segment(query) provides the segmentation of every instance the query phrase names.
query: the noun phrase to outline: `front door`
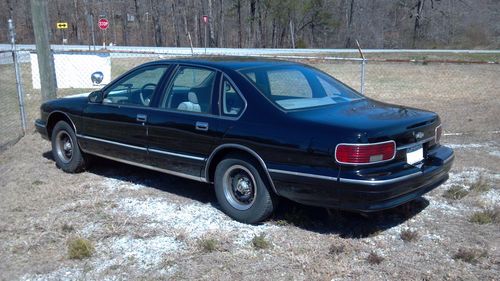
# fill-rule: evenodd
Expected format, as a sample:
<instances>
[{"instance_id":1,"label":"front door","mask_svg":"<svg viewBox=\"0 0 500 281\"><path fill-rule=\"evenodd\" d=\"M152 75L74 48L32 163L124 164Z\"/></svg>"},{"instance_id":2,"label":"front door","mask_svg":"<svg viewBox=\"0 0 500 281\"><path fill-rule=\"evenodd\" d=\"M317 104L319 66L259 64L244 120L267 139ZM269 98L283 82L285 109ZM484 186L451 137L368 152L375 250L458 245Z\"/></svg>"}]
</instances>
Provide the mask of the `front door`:
<instances>
[{"instance_id":1,"label":"front door","mask_svg":"<svg viewBox=\"0 0 500 281\"><path fill-rule=\"evenodd\" d=\"M216 71L208 68L180 65L176 69L159 102L157 110L149 114L148 121L149 150L151 165L182 176L198 180L203 180L201 173L207 159L214 147L215 140L221 137L222 133L218 131L219 119L217 115L217 96L214 89L218 87L218 78L220 74Z\"/></svg>"},{"instance_id":2,"label":"front door","mask_svg":"<svg viewBox=\"0 0 500 281\"><path fill-rule=\"evenodd\" d=\"M147 122L151 109L150 104L160 84L166 75L169 65L151 65L137 69L107 87L103 91L103 103L89 103L83 113L83 130L79 138L81 146L85 151L105 157L119 159L143 164L147 163Z\"/></svg>"}]
</instances>

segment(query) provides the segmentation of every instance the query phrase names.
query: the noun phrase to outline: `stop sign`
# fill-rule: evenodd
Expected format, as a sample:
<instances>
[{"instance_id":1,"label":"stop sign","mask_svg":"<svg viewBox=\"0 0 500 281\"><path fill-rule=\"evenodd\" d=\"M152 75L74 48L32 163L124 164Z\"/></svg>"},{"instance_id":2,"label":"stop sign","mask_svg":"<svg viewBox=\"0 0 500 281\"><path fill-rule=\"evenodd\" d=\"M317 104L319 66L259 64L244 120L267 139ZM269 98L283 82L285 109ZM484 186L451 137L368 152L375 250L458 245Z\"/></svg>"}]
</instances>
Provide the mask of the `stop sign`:
<instances>
[{"instance_id":1,"label":"stop sign","mask_svg":"<svg viewBox=\"0 0 500 281\"><path fill-rule=\"evenodd\" d=\"M98 24L99 28L103 30L106 30L107 29L109 25L109 21L105 18L101 18L100 20L99 18Z\"/></svg>"}]
</instances>

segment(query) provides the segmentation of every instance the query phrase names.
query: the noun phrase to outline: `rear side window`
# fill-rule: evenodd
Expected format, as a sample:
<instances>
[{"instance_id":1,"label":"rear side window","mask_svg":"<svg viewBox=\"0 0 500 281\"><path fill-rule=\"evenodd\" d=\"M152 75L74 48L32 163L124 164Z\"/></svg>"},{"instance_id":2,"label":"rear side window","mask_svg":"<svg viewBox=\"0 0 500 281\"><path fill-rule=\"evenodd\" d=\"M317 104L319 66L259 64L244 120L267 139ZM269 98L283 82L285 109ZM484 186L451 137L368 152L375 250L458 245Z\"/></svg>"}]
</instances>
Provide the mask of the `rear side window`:
<instances>
[{"instance_id":1,"label":"rear side window","mask_svg":"<svg viewBox=\"0 0 500 281\"><path fill-rule=\"evenodd\" d=\"M279 96L300 97L312 97L312 90L305 76L301 72L297 70L284 69L282 70L277 70L269 71L268 75L270 90L271 95Z\"/></svg>"},{"instance_id":2,"label":"rear side window","mask_svg":"<svg viewBox=\"0 0 500 281\"><path fill-rule=\"evenodd\" d=\"M286 110L303 109L331 105L348 102L363 98L363 96L330 76L314 68L302 65L292 64L286 65L276 65L243 69L239 71L252 82L257 89L272 102L279 107Z\"/></svg>"},{"instance_id":3,"label":"rear side window","mask_svg":"<svg viewBox=\"0 0 500 281\"><path fill-rule=\"evenodd\" d=\"M167 88L162 101L160 107L172 110L183 111L194 113L210 113L211 104L214 81L216 76L216 72L212 70L198 67L184 66L180 66L174 75L173 80L169 88Z\"/></svg>"},{"instance_id":4,"label":"rear side window","mask_svg":"<svg viewBox=\"0 0 500 281\"><path fill-rule=\"evenodd\" d=\"M224 77L222 80L221 96L222 100L222 105L221 112L223 116L236 117L240 115L243 111L245 106L245 102L238 92L236 90L232 83L228 79Z\"/></svg>"}]
</instances>

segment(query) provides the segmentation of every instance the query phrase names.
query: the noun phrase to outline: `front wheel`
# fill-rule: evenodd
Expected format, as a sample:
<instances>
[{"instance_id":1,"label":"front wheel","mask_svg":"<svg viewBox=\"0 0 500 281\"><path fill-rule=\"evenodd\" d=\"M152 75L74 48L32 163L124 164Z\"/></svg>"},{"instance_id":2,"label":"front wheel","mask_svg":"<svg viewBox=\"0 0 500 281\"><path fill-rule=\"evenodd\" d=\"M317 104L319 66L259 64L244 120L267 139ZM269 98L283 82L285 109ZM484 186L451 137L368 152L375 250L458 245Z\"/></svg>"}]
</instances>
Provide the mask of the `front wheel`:
<instances>
[{"instance_id":1,"label":"front wheel","mask_svg":"<svg viewBox=\"0 0 500 281\"><path fill-rule=\"evenodd\" d=\"M263 180L259 167L254 161L242 157L232 156L221 161L216 168L214 180L215 190L218 201L225 213L236 220L246 223L257 223L262 221L269 217L275 208L274 198L268 187Z\"/></svg>"},{"instance_id":2,"label":"front wheel","mask_svg":"<svg viewBox=\"0 0 500 281\"><path fill-rule=\"evenodd\" d=\"M64 172L74 173L82 171L85 167L85 160L79 147L76 138L76 136L72 128L67 122L63 121L58 121L54 127L51 138L52 148L52 153L53 157L56 162L57 166L61 168Z\"/></svg>"}]
</instances>

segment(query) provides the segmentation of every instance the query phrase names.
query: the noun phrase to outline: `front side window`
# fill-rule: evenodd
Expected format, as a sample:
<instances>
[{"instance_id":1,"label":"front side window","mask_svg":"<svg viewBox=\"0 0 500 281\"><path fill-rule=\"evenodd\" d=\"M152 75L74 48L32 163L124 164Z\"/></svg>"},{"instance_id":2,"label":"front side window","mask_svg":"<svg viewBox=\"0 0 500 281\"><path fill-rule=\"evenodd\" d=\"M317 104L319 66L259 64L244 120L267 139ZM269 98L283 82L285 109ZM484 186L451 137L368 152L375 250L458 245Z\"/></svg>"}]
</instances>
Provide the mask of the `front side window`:
<instances>
[{"instance_id":1,"label":"front side window","mask_svg":"<svg viewBox=\"0 0 500 281\"><path fill-rule=\"evenodd\" d=\"M173 81L170 86L166 91L163 99L161 103L161 108L165 108L167 109L197 113L210 113L212 94L213 87L216 75L215 71L209 69L187 66L180 66L173 77Z\"/></svg>"},{"instance_id":2,"label":"front side window","mask_svg":"<svg viewBox=\"0 0 500 281\"><path fill-rule=\"evenodd\" d=\"M326 74L316 69L306 66L289 64L289 65L260 67L244 69L239 71L253 83L255 87L272 102L283 109L288 110L312 108L320 106L333 105L363 98L363 96Z\"/></svg>"},{"instance_id":3,"label":"front side window","mask_svg":"<svg viewBox=\"0 0 500 281\"><path fill-rule=\"evenodd\" d=\"M168 67L168 66L163 65L161 66L150 66L139 69L122 79L105 90L103 103L108 104L121 104L139 106L149 106L150 103L155 90L161 79Z\"/></svg>"},{"instance_id":4,"label":"front side window","mask_svg":"<svg viewBox=\"0 0 500 281\"><path fill-rule=\"evenodd\" d=\"M237 92L235 88L227 78L223 78L222 83L222 116L235 117L239 116L242 112L245 106L245 102L238 92Z\"/></svg>"}]
</instances>

